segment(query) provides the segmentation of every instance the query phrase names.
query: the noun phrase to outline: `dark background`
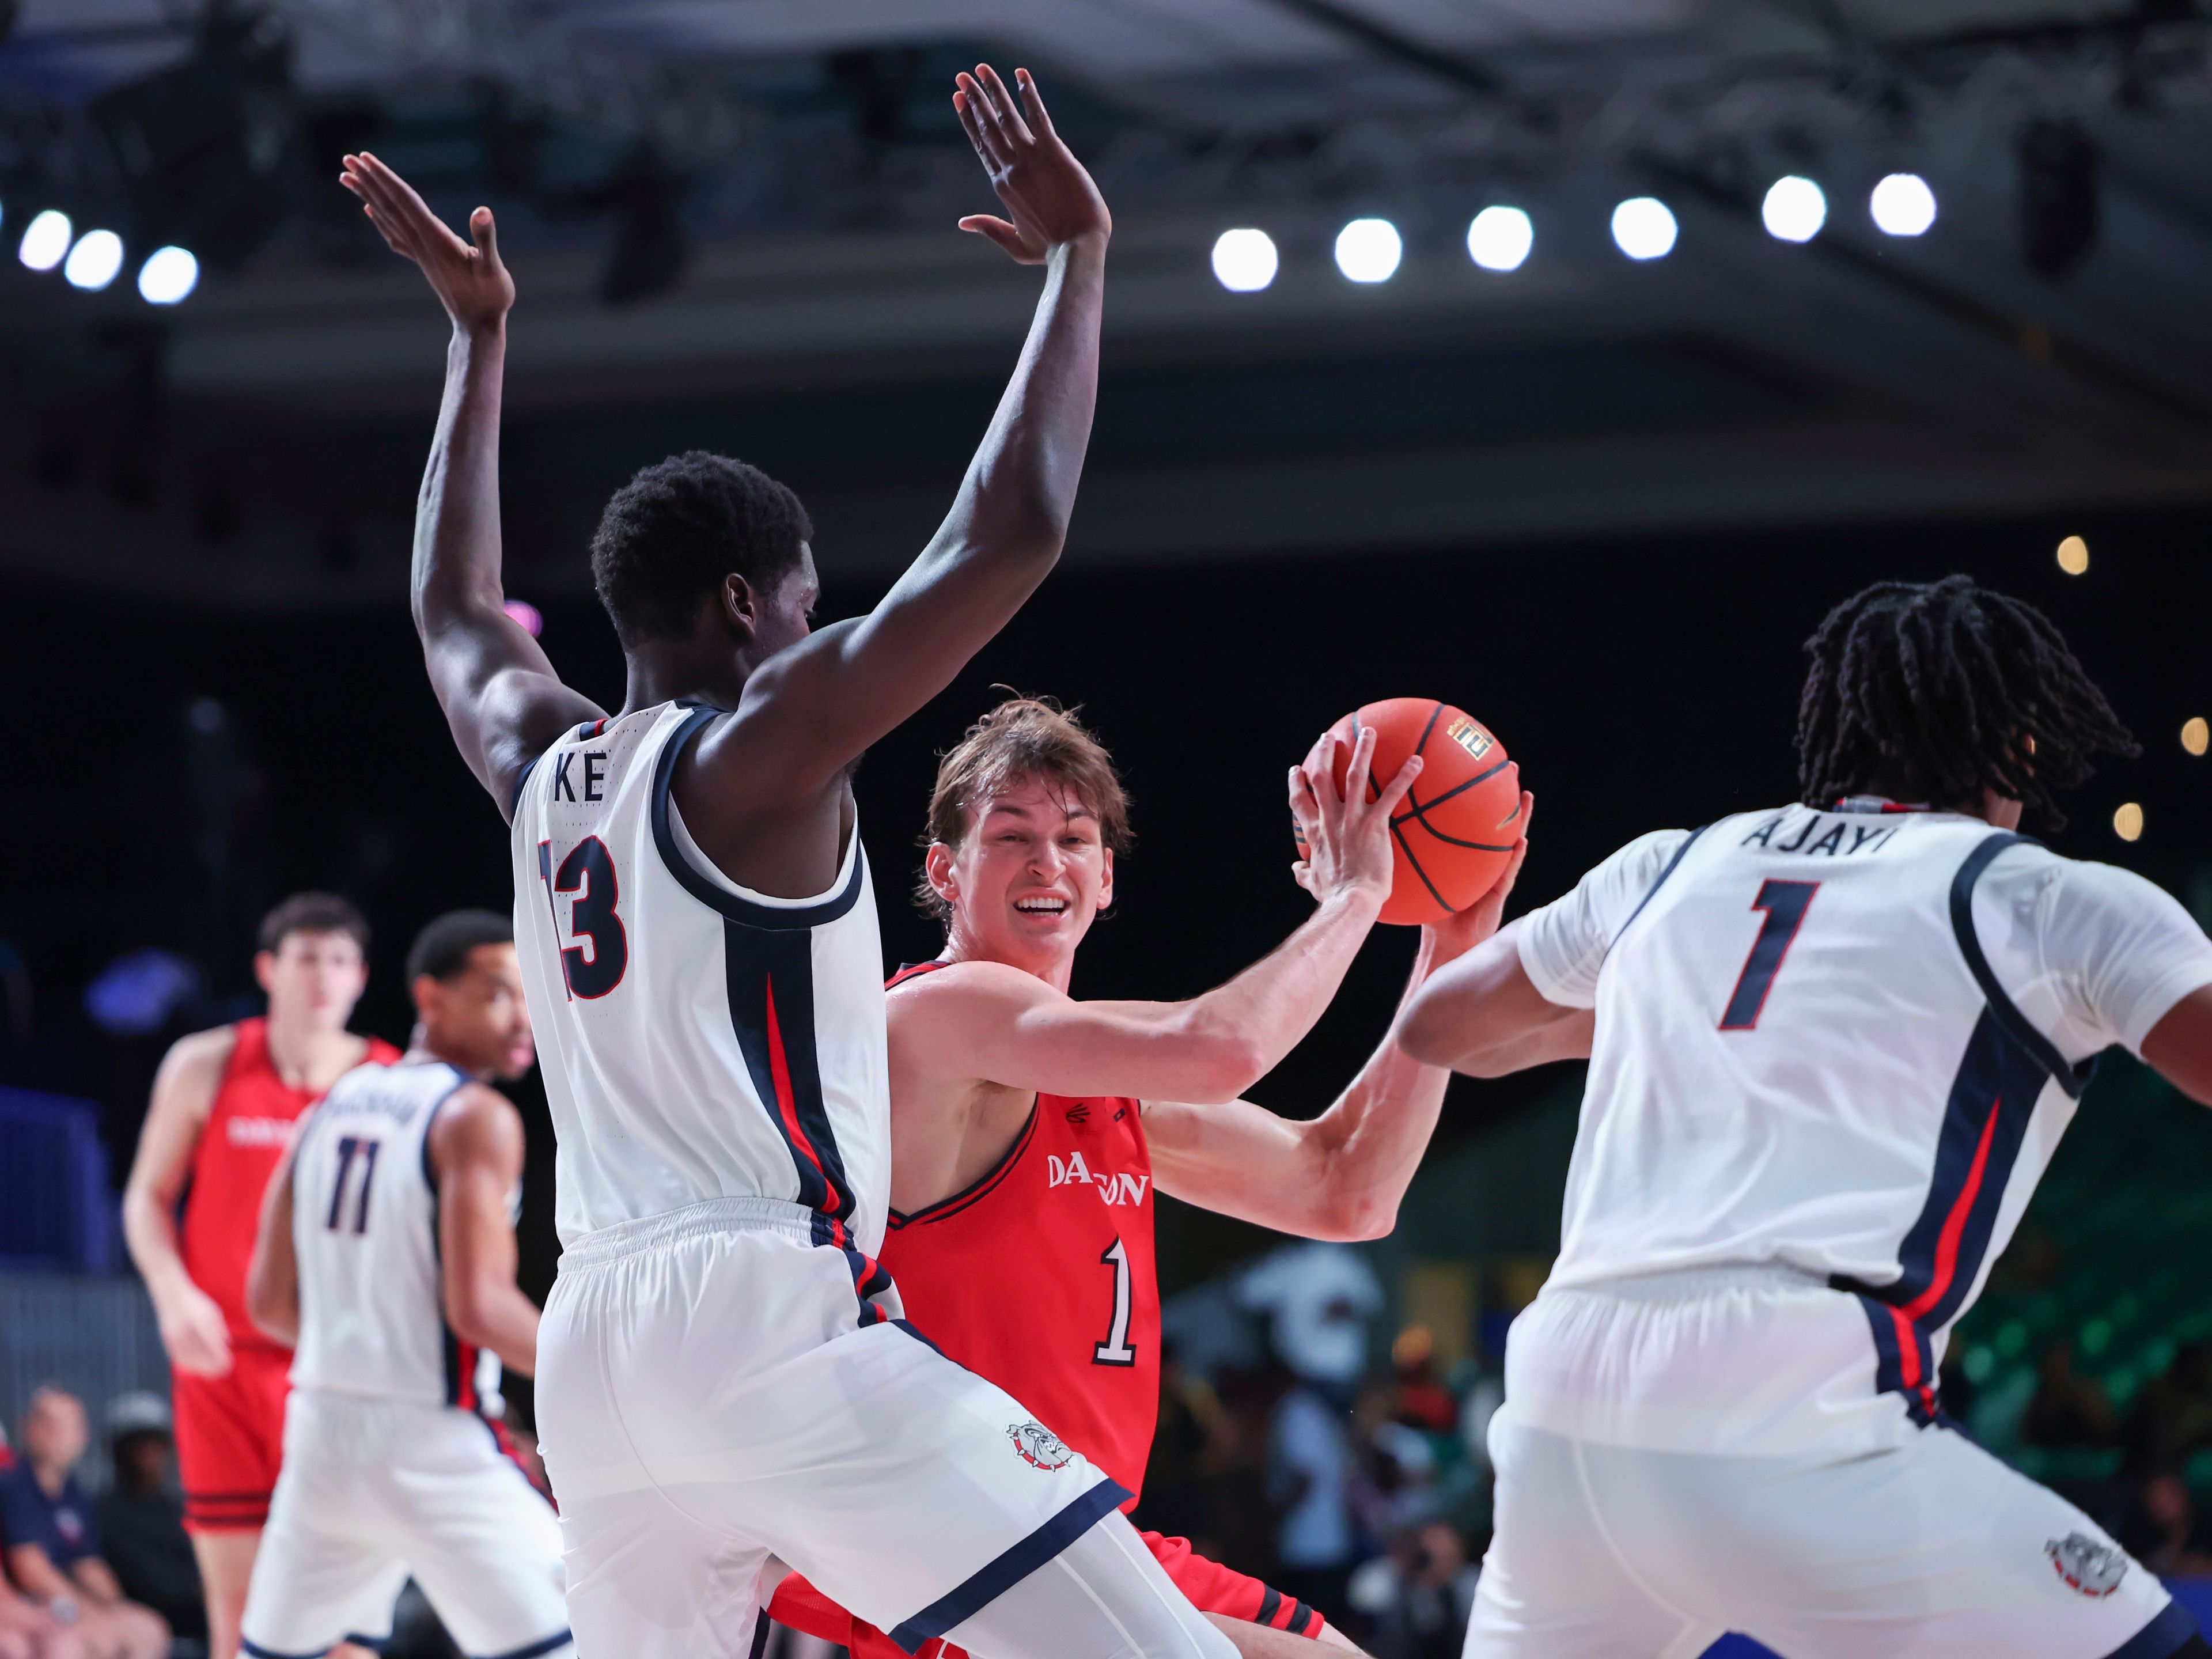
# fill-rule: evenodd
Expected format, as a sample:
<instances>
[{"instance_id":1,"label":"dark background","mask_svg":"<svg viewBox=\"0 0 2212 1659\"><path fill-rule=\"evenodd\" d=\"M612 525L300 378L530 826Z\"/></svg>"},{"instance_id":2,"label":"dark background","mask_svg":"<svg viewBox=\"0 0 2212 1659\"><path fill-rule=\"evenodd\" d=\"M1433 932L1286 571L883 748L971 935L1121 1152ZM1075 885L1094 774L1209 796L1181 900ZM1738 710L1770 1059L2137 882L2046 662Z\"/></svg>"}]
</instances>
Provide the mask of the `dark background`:
<instances>
[{"instance_id":1,"label":"dark background","mask_svg":"<svg viewBox=\"0 0 2212 1659\"><path fill-rule=\"evenodd\" d=\"M1358 702L1398 694L1449 698L1493 726L1539 798L1532 854L1512 911L1550 899L1618 844L1644 831L1795 798L1792 734L1803 641L1828 605L1873 580L1967 573L2045 606L2145 743L2142 759L2114 763L2076 796L2060 850L2136 866L2192 900L2212 768L2182 751L2180 723L2212 703L2203 636L2212 592L2207 517L2136 515L1520 550L1312 556L1228 566L1059 573L949 691L868 756L857 785L890 964L933 955L940 938L905 899L935 758L1005 684L1077 704L1117 757L1134 797L1138 848L1121 867L1119 906L1087 941L1073 988L1084 997L1182 998L1228 977L1296 926L1308 902L1291 881L1283 774L1322 726ZM414 929L445 908L510 902L505 828L451 748L404 611L316 620L217 617L114 598L21 587L0 598L0 687L12 712L0 929L25 947L46 1034L21 1079L106 1097L119 1176L159 1045L95 1042L75 1006L82 987L118 951L155 944L210 963L218 997L250 992L251 927L266 902L302 886L335 888L363 904L379 935L358 1026L404 1042L410 1019L398 966ZM1301 1115L1323 1108L1381 1033L1410 954L1410 936L1382 927L1322 1026L1256 1094ZM544 642L564 675L611 710L622 697L621 658L606 620L588 600L548 605ZM1202 1277L1260 1235L1186 1212L1168 1221L1167 1288ZM1455 1087L1443 1144L1558 1084L1545 1074ZM234 753L216 762L188 741L188 709L211 698L234 724ZM550 1181L537 1179L529 1206L527 1273L541 1289L550 1277ZM229 803L232 851L218 891L201 856L211 788ZM823 546L825 617L862 611L878 590L838 580L837 548ZM2145 805L2148 833L2128 846L2110 828L2114 805L2130 799ZM2090 541L2089 574L2063 575L2052 550L2071 532ZM519 1091L535 1119L533 1175L550 1167L536 1079Z\"/></svg>"}]
</instances>

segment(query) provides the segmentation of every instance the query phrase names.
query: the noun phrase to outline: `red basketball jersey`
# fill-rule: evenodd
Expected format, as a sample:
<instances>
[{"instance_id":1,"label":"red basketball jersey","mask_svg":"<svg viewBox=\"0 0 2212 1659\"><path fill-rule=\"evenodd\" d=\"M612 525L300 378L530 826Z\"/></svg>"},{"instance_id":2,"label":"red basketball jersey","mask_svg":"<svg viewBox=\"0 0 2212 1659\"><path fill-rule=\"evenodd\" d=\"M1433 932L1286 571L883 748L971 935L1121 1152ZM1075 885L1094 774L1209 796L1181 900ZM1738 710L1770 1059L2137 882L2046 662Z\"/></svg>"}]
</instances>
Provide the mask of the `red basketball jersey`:
<instances>
[{"instance_id":1,"label":"red basketball jersey","mask_svg":"<svg viewBox=\"0 0 2212 1659\"><path fill-rule=\"evenodd\" d=\"M285 1085L269 1055L266 1019L255 1018L237 1022L235 1039L208 1118L194 1152L179 1231L182 1261L192 1281L222 1307L233 1345L272 1346L245 1312L245 1285L265 1188L291 1140L298 1118L321 1097ZM374 1037L368 1039L368 1061L387 1066L400 1057L391 1045Z\"/></svg>"},{"instance_id":2,"label":"red basketball jersey","mask_svg":"<svg viewBox=\"0 0 2212 1659\"><path fill-rule=\"evenodd\" d=\"M1158 1402L1159 1301L1155 1265L1152 1169L1138 1100L1117 1097L1073 1098L1039 1094L1020 1136L999 1165L963 1191L910 1216L892 1212L879 1261L897 1285L909 1322L951 1358L1006 1389L1043 1424L1133 1494L1139 1494L1156 1424ZM903 969L891 986L943 964Z\"/></svg>"}]
</instances>

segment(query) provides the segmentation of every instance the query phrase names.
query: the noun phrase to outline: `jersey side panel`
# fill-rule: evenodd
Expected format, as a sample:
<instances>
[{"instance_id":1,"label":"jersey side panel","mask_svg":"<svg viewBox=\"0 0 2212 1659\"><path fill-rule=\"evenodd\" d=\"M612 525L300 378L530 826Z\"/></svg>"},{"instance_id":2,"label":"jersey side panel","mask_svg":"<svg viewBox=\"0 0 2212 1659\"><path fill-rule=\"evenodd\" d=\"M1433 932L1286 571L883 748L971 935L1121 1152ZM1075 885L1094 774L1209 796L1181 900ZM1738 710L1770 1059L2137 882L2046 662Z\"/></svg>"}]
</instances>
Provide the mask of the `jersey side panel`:
<instances>
[{"instance_id":1,"label":"jersey side panel","mask_svg":"<svg viewBox=\"0 0 2212 1659\"><path fill-rule=\"evenodd\" d=\"M1003 1164L967 1191L917 1214L895 1219L881 1255L915 1328L955 1360L1006 1389L1054 1432L1134 1495L1139 1492L1158 1414L1160 1319L1154 1241L1152 1170L1137 1101L1040 1096L1021 1138Z\"/></svg>"}]
</instances>

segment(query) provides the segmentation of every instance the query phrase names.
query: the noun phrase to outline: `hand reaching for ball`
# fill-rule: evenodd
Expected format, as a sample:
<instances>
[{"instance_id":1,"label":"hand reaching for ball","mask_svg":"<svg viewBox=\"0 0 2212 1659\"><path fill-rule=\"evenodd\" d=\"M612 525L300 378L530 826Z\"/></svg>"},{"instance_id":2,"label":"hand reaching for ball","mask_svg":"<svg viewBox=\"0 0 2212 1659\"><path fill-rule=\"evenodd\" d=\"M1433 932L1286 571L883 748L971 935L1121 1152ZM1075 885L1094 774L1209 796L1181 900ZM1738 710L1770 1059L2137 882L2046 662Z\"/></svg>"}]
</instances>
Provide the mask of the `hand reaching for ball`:
<instances>
[{"instance_id":1,"label":"hand reaching for ball","mask_svg":"<svg viewBox=\"0 0 2212 1659\"><path fill-rule=\"evenodd\" d=\"M1346 759L1339 759L1345 740L1334 726L1320 736L1303 763L1290 769L1290 802L1303 858L1292 866L1295 879L1322 902L1340 897L1370 903L1378 913L1390 895L1395 874L1389 821L1423 769L1421 757L1410 756L1372 800L1369 799L1370 771L1377 735L1372 727L1360 726Z\"/></svg>"}]
</instances>

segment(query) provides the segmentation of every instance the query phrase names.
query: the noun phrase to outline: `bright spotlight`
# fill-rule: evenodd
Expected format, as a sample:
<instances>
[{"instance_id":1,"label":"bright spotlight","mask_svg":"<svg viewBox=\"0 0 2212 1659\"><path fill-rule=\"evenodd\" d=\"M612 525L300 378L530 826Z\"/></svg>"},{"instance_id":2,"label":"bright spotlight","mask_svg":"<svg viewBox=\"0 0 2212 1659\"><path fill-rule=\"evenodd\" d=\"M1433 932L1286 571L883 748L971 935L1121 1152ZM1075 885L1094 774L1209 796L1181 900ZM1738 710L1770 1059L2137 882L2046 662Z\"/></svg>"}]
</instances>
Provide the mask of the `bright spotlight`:
<instances>
[{"instance_id":1,"label":"bright spotlight","mask_svg":"<svg viewBox=\"0 0 2212 1659\"><path fill-rule=\"evenodd\" d=\"M114 279L123 264L124 247L120 237L110 230L94 229L79 239L70 253L64 268L64 277L73 286L89 292L105 289Z\"/></svg>"},{"instance_id":2,"label":"bright spotlight","mask_svg":"<svg viewBox=\"0 0 2212 1659\"><path fill-rule=\"evenodd\" d=\"M2078 576L2086 574L2089 567L2089 550L2084 538L2078 535L2069 535L2063 538L2057 550L2057 562L2063 571L2070 575Z\"/></svg>"},{"instance_id":3,"label":"bright spotlight","mask_svg":"<svg viewBox=\"0 0 2212 1659\"><path fill-rule=\"evenodd\" d=\"M1477 265L1493 271L1509 271L1517 269L1528 258L1533 247L1533 226L1528 215L1517 207L1492 206L1478 214L1469 226L1467 240L1469 255Z\"/></svg>"},{"instance_id":4,"label":"bright spotlight","mask_svg":"<svg viewBox=\"0 0 2212 1659\"><path fill-rule=\"evenodd\" d=\"M2112 824L2114 833L2124 842L2132 842L2141 839L2144 830L2145 814L2140 803L2128 802L2120 805L2113 813Z\"/></svg>"},{"instance_id":5,"label":"bright spotlight","mask_svg":"<svg viewBox=\"0 0 2212 1659\"><path fill-rule=\"evenodd\" d=\"M1612 236L1623 253L1633 260L1646 261L1664 257L1673 250L1679 234L1675 217L1663 203L1651 197L1638 197L1621 201L1613 210L1611 222Z\"/></svg>"},{"instance_id":6,"label":"bright spotlight","mask_svg":"<svg viewBox=\"0 0 2212 1659\"><path fill-rule=\"evenodd\" d=\"M53 209L40 212L28 224L19 246L19 258L27 268L40 271L51 270L65 258L73 239L73 228L68 216Z\"/></svg>"},{"instance_id":7,"label":"bright spotlight","mask_svg":"<svg viewBox=\"0 0 2212 1659\"><path fill-rule=\"evenodd\" d=\"M1930 228L1937 215L1936 201L1928 183L1917 174L1902 173L1887 176L1876 185L1870 198L1870 214L1878 229L1894 237L1917 237Z\"/></svg>"},{"instance_id":8,"label":"bright spotlight","mask_svg":"<svg viewBox=\"0 0 2212 1659\"><path fill-rule=\"evenodd\" d=\"M1263 290L1270 285L1279 270L1277 247L1265 231L1255 228L1232 228L1219 234L1212 252L1212 270L1224 288L1232 292L1243 293Z\"/></svg>"},{"instance_id":9,"label":"bright spotlight","mask_svg":"<svg viewBox=\"0 0 2212 1659\"><path fill-rule=\"evenodd\" d=\"M1362 283L1378 283L1388 280L1396 271L1402 257L1402 240L1395 227L1385 218L1358 218L1347 222L1340 232L1334 243L1334 257L1340 270L1347 279Z\"/></svg>"},{"instance_id":10,"label":"bright spotlight","mask_svg":"<svg viewBox=\"0 0 2212 1659\"><path fill-rule=\"evenodd\" d=\"M157 305L179 304L194 290L199 275L196 257L182 247L171 246L157 249L143 264L137 281L140 294L148 302Z\"/></svg>"},{"instance_id":11,"label":"bright spotlight","mask_svg":"<svg viewBox=\"0 0 2212 1659\"><path fill-rule=\"evenodd\" d=\"M1762 205L1762 220L1769 234L1778 239L1794 243L1808 242L1819 233L1825 222L1828 209L1824 194L1814 180L1790 174L1778 180L1769 188Z\"/></svg>"}]
</instances>

